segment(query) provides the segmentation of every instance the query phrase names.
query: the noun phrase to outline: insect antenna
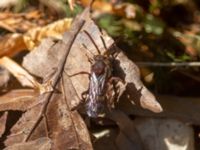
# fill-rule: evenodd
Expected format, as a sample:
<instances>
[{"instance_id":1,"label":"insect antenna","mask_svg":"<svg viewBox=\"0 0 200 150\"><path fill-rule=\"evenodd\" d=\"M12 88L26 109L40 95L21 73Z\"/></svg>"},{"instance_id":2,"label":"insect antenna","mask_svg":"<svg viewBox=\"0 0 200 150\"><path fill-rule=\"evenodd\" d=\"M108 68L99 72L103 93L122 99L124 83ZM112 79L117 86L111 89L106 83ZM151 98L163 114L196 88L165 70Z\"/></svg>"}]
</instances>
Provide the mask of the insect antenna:
<instances>
[{"instance_id":1,"label":"insect antenna","mask_svg":"<svg viewBox=\"0 0 200 150\"><path fill-rule=\"evenodd\" d=\"M82 45L84 48L85 49L86 49L88 53L90 53L94 58L95 55L92 51L91 52L83 42Z\"/></svg>"},{"instance_id":2,"label":"insect antenna","mask_svg":"<svg viewBox=\"0 0 200 150\"><path fill-rule=\"evenodd\" d=\"M100 50L95 42L89 33L85 30L84 31L84 32L89 38L92 42L95 47L96 48L99 55L101 54Z\"/></svg>"},{"instance_id":3,"label":"insect antenna","mask_svg":"<svg viewBox=\"0 0 200 150\"><path fill-rule=\"evenodd\" d=\"M108 53L108 49L104 40L102 36L100 36L102 42L105 49L105 53L104 51L103 55L110 55Z\"/></svg>"},{"instance_id":4,"label":"insect antenna","mask_svg":"<svg viewBox=\"0 0 200 150\"><path fill-rule=\"evenodd\" d=\"M89 50L85 44L83 42L82 45L84 48L85 50L86 48L87 52L92 55L92 58L90 58L87 54L87 53L85 54L88 59L88 60L92 65L93 59L91 59L95 57L95 54Z\"/></svg>"}]
</instances>

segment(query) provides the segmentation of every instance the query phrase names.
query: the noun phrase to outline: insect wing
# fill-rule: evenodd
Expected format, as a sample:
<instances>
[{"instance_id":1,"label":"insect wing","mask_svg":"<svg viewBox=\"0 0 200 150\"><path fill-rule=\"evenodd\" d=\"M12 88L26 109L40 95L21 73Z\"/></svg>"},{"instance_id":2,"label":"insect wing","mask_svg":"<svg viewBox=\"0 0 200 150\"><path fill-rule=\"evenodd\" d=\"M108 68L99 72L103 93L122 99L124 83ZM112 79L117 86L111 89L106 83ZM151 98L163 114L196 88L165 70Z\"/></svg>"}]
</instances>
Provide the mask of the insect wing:
<instances>
[{"instance_id":1,"label":"insect wing","mask_svg":"<svg viewBox=\"0 0 200 150\"><path fill-rule=\"evenodd\" d=\"M89 95L88 100L86 106L88 116L93 117L97 117L98 114L103 110L104 104L103 105L104 97L105 83L106 77L106 73L103 74L98 76L93 72L91 75L90 80Z\"/></svg>"}]
</instances>

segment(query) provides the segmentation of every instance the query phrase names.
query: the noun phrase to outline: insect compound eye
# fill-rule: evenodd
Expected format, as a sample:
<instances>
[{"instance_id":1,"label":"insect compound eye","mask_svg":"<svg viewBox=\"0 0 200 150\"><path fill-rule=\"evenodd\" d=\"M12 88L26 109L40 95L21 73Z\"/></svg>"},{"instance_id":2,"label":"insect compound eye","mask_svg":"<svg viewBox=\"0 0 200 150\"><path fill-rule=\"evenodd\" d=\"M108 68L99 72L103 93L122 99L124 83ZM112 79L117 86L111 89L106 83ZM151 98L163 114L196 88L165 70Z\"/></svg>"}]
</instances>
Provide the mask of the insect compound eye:
<instances>
[{"instance_id":1,"label":"insect compound eye","mask_svg":"<svg viewBox=\"0 0 200 150\"><path fill-rule=\"evenodd\" d=\"M94 65L93 63L92 70L96 75L100 75L104 73L105 69L105 63L101 61L97 61Z\"/></svg>"}]
</instances>

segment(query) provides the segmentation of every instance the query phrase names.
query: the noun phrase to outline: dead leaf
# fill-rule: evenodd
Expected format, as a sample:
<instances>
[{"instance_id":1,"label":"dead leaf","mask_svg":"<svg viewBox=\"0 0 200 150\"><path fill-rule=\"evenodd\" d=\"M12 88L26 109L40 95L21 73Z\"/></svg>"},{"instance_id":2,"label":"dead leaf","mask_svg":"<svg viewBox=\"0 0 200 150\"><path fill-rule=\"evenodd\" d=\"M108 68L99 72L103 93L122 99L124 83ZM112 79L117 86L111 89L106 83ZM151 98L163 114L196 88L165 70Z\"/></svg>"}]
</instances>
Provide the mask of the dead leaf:
<instances>
[{"instance_id":1,"label":"dead leaf","mask_svg":"<svg viewBox=\"0 0 200 150\"><path fill-rule=\"evenodd\" d=\"M99 11L101 13L105 13L112 14L127 18L128 19L133 19L137 17L139 13L140 14L143 14L142 8L139 5L128 3L112 4L112 2L108 2L101 0L96 0L93 5L93 7L92 5L93 10ZM85 6L88 6L90 1L88 0L81 0L81 4Z\"/></svg>"},{"instance_id":2,"label":"dead leaf","mask_svg":"<svg viewBox=\"0 0 200 150\"><path fill-rule=\"evenodd\" d=\"M116 59L116 63L114 63L119 65L114 66L114 70L116 70L116 74L126 81L126 85L121 87L121 92L123 96L121 99L122 100L129 95L129 100L133 101L134 100L138 101L137 105L138 104L145 108L155 112L161 112L162 108L153 95L143 84L140 79L140 75L138 67L130 60L125 55L121 50ZM58 41L57 43L50 39L45 40L47 41L43 41L39 47L24 57L23 66L32 73L41 77L44 79L47 73L52 71L52 68L56 68L63 54L63 48L62 41ZM90 54L98 54L96 48L91 41L84 32L80 32L75 41L71 51L70 51L65 70L70 75L79 72L83 71L90 72L90 64L86 56L92 57L94 56ZM105 52L105 48L103 43L100 36L102 36L105 42L107 48L111 47L114 42L106 33L102 34L99 29L90 18L88 14L88 16L84 18L86 22L82 30L86 30L94 40L96 44L101 51L101 53ZM79 75L71 77L73 85L80 98L83 92L87 90L88 86L89 80L87 75ZM64 40L69 40L66 33L64 36ZM83 45L87 45L87 49L83 46ZM79 63L83 61L85 63Z\"/></svg>"},{"instance_id":3,"label":"dead leaf","mask_svg":"<svg viewBox=\"0 0 200 150\"><path fill-rule=\"evenodd\" d=\"M87 128L84 122L77 111L71 111L69 105L70 102L73 97L71 94L72 88L67 87L71 85L65 86L65 80L69 81L71 79L65 79L68 77L59 78L64 74L63 71L65 64L66 59L75 38L76 38L77 34L84 23L84 22L79 16L73 24L73 28L67 33L69 40L63 41L62 46L63 50L65 50L63 56L60 61L56 70L56 71L51 78L47 77L43 81L52 80L52 84L54 91L42 94L38 98L38 104L34 106L30 109L26 111L17 123L12 127L11 132L6 141L5 140L5 145L8 146L15 144L40 138L45 136L50 138L53 144L51 149L85 149L89 150L93 149L87 129ZM51 69L49 73L53 73Z\"/></svg>"},{"instance_id":4,"label":"dead leaf","mask_svg":"<svg viewBox=\"0 0 200 150\"><path fill-rule=\"evenodd\" d=\"M52 140L53 144L52 149L63 149L67 147L70 149L92 149L89 135L86 126L77 111L71 111L70 109L80 101L81 93L88 89L88 83L89 81L88 76L82 75L69 78L67 74L73 74L82 71L90 71L91 66L87 59L86 54L90 57L97 53L96 47L89 37L86 35L85 30L88 32L102 53L106 51L106 47L110 49L114 42L106 33L99 32L101 31L90 18L89 8L87 8L80 16L76 18L72 26L71 30L65 33L62 40L55 41L51 39L46 40L36 49L28 54L24 59L23 65L32 73L43 78L45 82L51 80L54 91L40 95L37 100L38 104L27 110L16 124L12 128L10 134L5 142L6 146L9 146L18 143L32 140L46 136ZM126 81L125 85L120 87L123 95L128 92L129 95L135 92L139 95L137 98L141 103L142 106L156 112L163 110L157 101L156 101L154 96L146 89L140 80L140 76L139 71L135 64L130 60L120 51L119 52L115 62L114 71ZM105 46L102 40L104 38ZM136 88L132 88L133 85ZM124 119L128 119L125 116ZM132 136L128 137L131 139Z\"/></svg>"},{"instance_id":5,"label":"dead leaf","mask_svg":"<svg viewBox=\"0 0 200 150\"><path fill-rule=\"evenodd\" d=\"M4 112L3 115L0 116L0 139L1 137L4 133L6 128L6 124L8 113L9 112Z\"/></svg>"},{"instance_id":6,"label":"dead leaf","mask_svg":"<svg viewBox=\"0 0 200 150\"><path fill-rule=\"evenodd\" d=\"M49 82L42 84L40 84L40 83L36 81L36 79L32 76L24 69L15 62L9 58L8 57L4 57L0 59L0 65L4 66L4 67L12 73L18 80L22 85L23 86L31 87L37 89L35 90L39 90L40 94L47 92L49 92L53 90L51 86L51 83Z\"/></svg>"},{"instance_id":7,"label":"dead leaf","mask_svg":"<svg viewBox=\"0 0 200 150\"><path fill-rule=\"evenodd\" d=\"M118 110L114 110L109 114L109 118L116 122L119 127L120 131L116 139L116 144L118 148L118 149L122 150L126 149L127 150L133 150L131 149L139 150L143 150L142 146L142 142L138 132L133 122L129 119L127 115L126 115L122 112Z\"/></svg>"},{"instance_id":8,"label":"dead leaf","mask_svg":"<svg viewBox=\"0 0 200 150\"><path fill-rule=\"evenodd\" d=\"M44 137L40 138L39 138L33 141L28 142L24 142L17 144L15 144L11 146L6 147L4 150L27 150L25 149L30 150L51 150L52 148L52 143L51 139Z\"/></svg>"},{"instance_id":9,"label":"dead leaf","mask_svg":"<svg viewBox=\"0 0 200 150\"><path fill-rule=\"evenodd\" d=\"M15 62L9 58L8 57L4 57L0 59L0 65L4 66L4 67L12 73L19 81L22 85L23 86L33 87L37 87L39 83L34 79L35 78L31 76L26 70L21 67Z\"/></svg>"},{"instance_id":10,"label":"dead leaf","mask_svg":"<svg viewBox=\"0 0 200 150\"><path fill-rule=\"evenodd\" d=\"M46 26L42 27L38 27L28 31L23 37L23 39L27 47L27 49L31 50L35 47L39 45L42 40L43 39L48 37L52 37L56 39L60 39L62 38L62 34L66 31L69 30L70 26L71 26L72 20L71 18L66 18L52 23Z\"/></svg>"},{"instance_id":11,"label":"dead leaf","mask_svg":"<svg viewBox=\"0 0 200 150\"><path fill-rule=\"evenodd\" d=\"M23 89L25 90L13 90L7 93L0 97L0 111L11 110L19 110L23 111L26 110L34 104L38 95L38 93L32 90L27 90Z\"/></svg>"},{"instance_id":12,"label":"dead leaf","mask_svg":"<svg viewBox=\"0 0 200 150\"><path fill-rule=\"evenodd\" d=\"M31 140L46 136L48 136L52 139L53 145L52 149L65 149L66 147L70 149L88 149L88 150L92 149L91 143L90 142L90 138L86 127L83 121L77 111L71 112L68 107L65 100L65 97L60 94L54 94L50 104L49 104L46 116L47 119L43 118L38 124L38 125L31 136L30 139ZM39 104L26 112L21 118L13 127L11 130L11 135L8 136L8 138L5 143L7 146L22 142L26 139L28 134L30 133L32 128L36 122L41 110L42 106L43 105ZM68 96L67 98L69 100L70 100ZM47 126L48 124L48 128L46 128ZM68 94L67 92L66 95Z\"/></svg>"},{"instance_id":13,"label":"dead leaf","mask_svg":"<svg viewBox=\"0 0 200 150\"><path fill-rule=\"evenodd\" d=\"M24 13L19 13L5 12L1 12L0 15L0 28L3 28L11 32L25 32L33 28L35 28L39 26L43 26L51 22L53 18L48 17L48 18L44 16L48 16L47 15L37 10L33 10L35 11L32 11Z\"/></svg>"},{"instance_id":14,"label":"dead leaf","mask_svg":"<svg viewBox=\"0 0 200 150\"><path fill-rule=\"evenodd\" d=\"M139 69L133 62L131 62L122 52L118 54L117 59L120 63L118 66L118 70L117 71L122 77L125 76L126 85L121 89L121 93L123 91L121 99L123 101L124 98L129 99L132 103L137 104L138 104L143 107L143 108L148 109L156 113L162 112L163 109L162 108L158 101L156 99L154 95L145 87L140 78L140 74Z\"/></svg>"},{"instance_id":15,"label":"dead leaf","mask_svg":"<svg viewBox=\"0 0 200 150\"><path fill-rule=\"evenodd\" d=\"M0 57L5 56L13 56L17 54L19 52L27 48L26 47L26 46L23 39L23 35L21 34L15 33L13 34L9 34L5 36L0 38Z\"/></svg>"},{"instance_id":16,"label":"dead leaf","mask_svg":"<svg viewBox=\"0 0 200 150\"><path fill-rule=\"evenodd\" d=\"M96 0L92 6L93 9L100 11L103 13L112 13L112 8L113 8L112 4L111 4L108 2L103 1L99 0ZM89 0L81 0L81 4L86 7L89 6L90 2Z\"/></svg>"},{"instance_id":17,"label":"dead leaf","mask_svg":"<svg viewBox=\"0 0 200 150\"><path fill-rule=\"evenodd\" d=\"M5 140L5 145L8 146L13 146L11 145L19 143L23 142L27 142L24 140L29 132L30 132L31 128L34 124L38 117L38 113L39 113L41 109L41 105L37 105L31 109L27 110L17 122L11 129L10 131L11 133L7 138L6 142ZM44 137L46 136L45 131L44 129L43 132L41 130L41 136Z\"/></svg>"},{"instance_id":18,"label":"dead leaf","mask_svg":"<svg viewBox=\"0 0 200 150\"><path fill-rule=\"evenodd\" d=\"M28 49L28 50L32 50L34 47L39 45L42 40L43 39L47 37L52 37L58 39L62 38L61 37L61 34L68 30L70 28L72 20L71 18L65 18L67 19L60 20L46 26L42 27L37 27L30 30L24 34L17 33L9 34L5 36L0 38L0 57L5 56L13 56L20 52L20 51Z\"/></svg>"}]
</instances>

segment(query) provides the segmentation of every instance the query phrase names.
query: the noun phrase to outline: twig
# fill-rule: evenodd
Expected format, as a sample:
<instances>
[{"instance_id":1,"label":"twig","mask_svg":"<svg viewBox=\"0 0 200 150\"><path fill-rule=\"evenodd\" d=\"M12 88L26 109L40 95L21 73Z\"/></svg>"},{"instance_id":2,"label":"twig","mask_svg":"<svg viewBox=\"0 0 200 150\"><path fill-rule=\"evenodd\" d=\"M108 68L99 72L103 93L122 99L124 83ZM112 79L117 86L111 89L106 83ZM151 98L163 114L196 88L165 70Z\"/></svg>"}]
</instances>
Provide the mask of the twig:
<instances>
[{"instance_id":1,"label":"twig","mask_svg":"<svg viewBox=\"0 0 200 150\"><path fill-rule=\"evenodd\" d=\"M197 74L196 76L188 72L187 72L180 70L179 71L180 73L190 78L199 82L200 82L200 78Z\"/></svg>"},{"instance_id":2,"label":"twig","mask_svg":"<svg viewBox=\"0 0 200 150\"><path fill-rule=\"evenodd\" d=\"M51 80L52 80L52 85L53 89L55 89L60 80L62 73L64 69L67 58L68 55L76 37L83 26L85 22L84 20L80 20L76 23L78 24L74 24L74 30L70 30L72 31L68 33L68 36L71 37L68 41L65 42L65 48L66 50L58 65L57 71L55 73ZM45 114L47 107L49 103L54 92L48 92L50 93L46 93L42 95L41 96L43 102L44 100L44 103L39 114L37 119L30 131L26 138L25 137L24 141L28 141L30 137L44 116L42 115ZM64 45L64 42L63 43Z\"/></svg>"},{"instance_id":3,"label":"twig","mask_svg":"<svg viewBox=\"0 0 200 150\"><path fill-rule=\"evenodd\" d=\"M161 62L134 62L139 66L144 66L159 67L200 67L200 62L179 62L181 63L173 62L165 62L167 63Z\"/></svg>"}]
</instances>

